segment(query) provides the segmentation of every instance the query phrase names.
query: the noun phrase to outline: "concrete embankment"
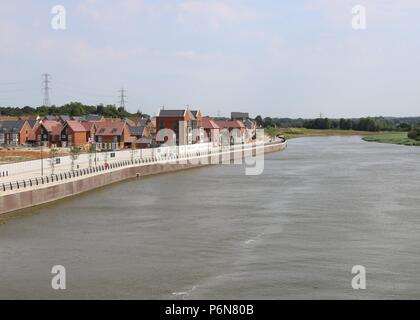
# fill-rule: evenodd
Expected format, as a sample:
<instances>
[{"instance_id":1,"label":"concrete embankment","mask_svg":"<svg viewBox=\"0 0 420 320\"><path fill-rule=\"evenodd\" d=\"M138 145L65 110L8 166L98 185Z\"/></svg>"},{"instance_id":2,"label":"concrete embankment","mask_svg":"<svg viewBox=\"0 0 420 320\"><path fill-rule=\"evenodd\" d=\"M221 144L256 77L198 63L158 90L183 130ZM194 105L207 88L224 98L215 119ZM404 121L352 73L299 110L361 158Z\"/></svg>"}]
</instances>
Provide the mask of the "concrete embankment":
<instances>
[{"instance_id":1,"label":"concrete embankment","mask_svg":"<svg viewBox=\"0 0 420 320\"><path fill-rule=\"evenodd\" d=\"M82 177L69 181L58 181L52 184L32 187L22 190L17 190L0 196L0 214L7 213L51 202L92 190L117 182L132 178L164 173L215 164L214 159L215 155L207 156L202 157L206 160L199 163L192 161L187 161L183 164L180 160L175 160L163 163L154 163L138 166L134 165L92 175ZM264 146L264 153L280 151L286 147L285 143L279 143ZM238 154L243 155L242 151L231 151L230 158L232 161ZM221 162L223 155L218 154L217 156L217 163Z\"/></svg>"}]
</instances>

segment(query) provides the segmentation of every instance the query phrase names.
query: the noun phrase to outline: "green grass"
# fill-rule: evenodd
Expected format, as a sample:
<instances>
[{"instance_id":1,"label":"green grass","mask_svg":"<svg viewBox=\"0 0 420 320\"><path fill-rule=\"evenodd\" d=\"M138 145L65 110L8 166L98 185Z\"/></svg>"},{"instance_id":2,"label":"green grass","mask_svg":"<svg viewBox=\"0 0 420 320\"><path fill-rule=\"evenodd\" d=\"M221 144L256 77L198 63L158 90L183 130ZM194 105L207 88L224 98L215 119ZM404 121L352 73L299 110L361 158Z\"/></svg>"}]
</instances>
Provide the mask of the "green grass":
<instances>
[{"instance_id":1,"label":"green grass","mask_svg":"<svg viewBox=\"0 0 420 320\"><path fill-rule=\"evenodd\" d=\"M279 134L283 134L287 139L291 139L300 137L323 136L343 136L360 135L365 136L374 134L370 132L351 130L341 130L337 129L321 130L316 129L294 128L266 128L265 131L269 136L273 137Z\"/></svg>"},{"instance_id":2,"label":"green grass","mask_svg":"<svg viewBox=\"0 0 420 320\"><path fill-rule=\"evenodd\" d=\"M409 139L407 135L407 132L393 132L391 133L380 133L369 136L363 138L363 140L370 142L386 143L413 146L420 146L420 141Z\"/></svg>"}]
</instances>

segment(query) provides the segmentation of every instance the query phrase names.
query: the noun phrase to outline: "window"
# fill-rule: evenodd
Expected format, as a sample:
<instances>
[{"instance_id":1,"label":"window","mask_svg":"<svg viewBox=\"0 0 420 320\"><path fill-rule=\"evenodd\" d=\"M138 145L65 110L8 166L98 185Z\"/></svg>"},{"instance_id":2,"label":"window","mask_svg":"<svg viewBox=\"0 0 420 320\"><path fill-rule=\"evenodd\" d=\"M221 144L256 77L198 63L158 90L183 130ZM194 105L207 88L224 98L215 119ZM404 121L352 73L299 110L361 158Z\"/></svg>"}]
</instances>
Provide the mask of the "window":
<instances>
[{"instance_id":1,"label":"window","mask_svg":"<svg viewBox=\"0 0 420 320\"><path fill-rule=\"evenodd\" d=\"M163 129L165 126L165 124L163 120L161 120L159 124L159 129Z\"/></svg>"},{"instance_id":2,"label":"window","mask_svg":"<svg viewBox=\"0 0 420 320\"><path fill-rule=\"evenodd\" d=\"M110 153L110 157L113 158L115 158L115 153Z\"/></svg>"}]
</instances>

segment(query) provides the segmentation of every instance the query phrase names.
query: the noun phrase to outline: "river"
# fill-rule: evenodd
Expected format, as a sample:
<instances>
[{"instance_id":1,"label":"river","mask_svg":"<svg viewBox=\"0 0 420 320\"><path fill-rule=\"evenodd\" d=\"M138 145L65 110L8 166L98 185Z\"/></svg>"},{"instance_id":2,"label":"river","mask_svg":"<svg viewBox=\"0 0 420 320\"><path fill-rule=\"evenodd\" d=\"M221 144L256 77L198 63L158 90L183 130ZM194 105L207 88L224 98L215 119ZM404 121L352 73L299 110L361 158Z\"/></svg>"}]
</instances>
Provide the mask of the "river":
<instances>
[{"instance_id":1,"label":"river","mask_svg":"<svg viewBox=\"0 0 420 320\"><path fill-rule=\"evenodd\" d=\"M246 176L241 165L219 165L123 182L19 214L0 226L0 299L74 299L325 299L420 298L420 148L363 142L358 136L291 139L287 150L266 155L264 174L257 176ZM51 289L51 267L62 264L66 269L66 290ZM353 265L361 265L366 268L367 290L354 290L351 285Z\"/></svg>"}]
</instances>

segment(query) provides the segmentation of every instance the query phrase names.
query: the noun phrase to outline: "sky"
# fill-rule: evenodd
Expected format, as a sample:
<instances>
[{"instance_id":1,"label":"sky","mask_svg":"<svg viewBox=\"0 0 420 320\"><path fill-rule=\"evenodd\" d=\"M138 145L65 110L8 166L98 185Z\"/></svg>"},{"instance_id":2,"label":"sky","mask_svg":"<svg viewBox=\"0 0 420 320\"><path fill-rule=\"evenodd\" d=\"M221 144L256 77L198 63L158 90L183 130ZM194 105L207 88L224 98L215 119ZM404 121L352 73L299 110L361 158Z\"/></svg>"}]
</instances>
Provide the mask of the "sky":
<instances>
[{"instance_id":1,"label":"sky","mask_svg":"<svg viewBox=\"0 0 420 320\"><path fill-rule=\"evenodd\" d=\"M167 109L189 107L202 110L204 114L226 116L232 111L250 112L251 116L292 117L314 118L320 115L333 118L371 116L420 116L420 0L410 0L182 0L16 0L0 2L0 106L39 106L43 104L42 73L51 74L51 103L61 105L71 101L79 101L86 104L119 104L118 89L127 89L127 109L132 112L141 111L154 116L162 105ZM356 30L352 27L352 7L362 4L366 9L366 29ZM50 25L55 15L51 11L55 5L62 5L66 10L66 28L57 30Z\"/></svg>"}]
</instances>

